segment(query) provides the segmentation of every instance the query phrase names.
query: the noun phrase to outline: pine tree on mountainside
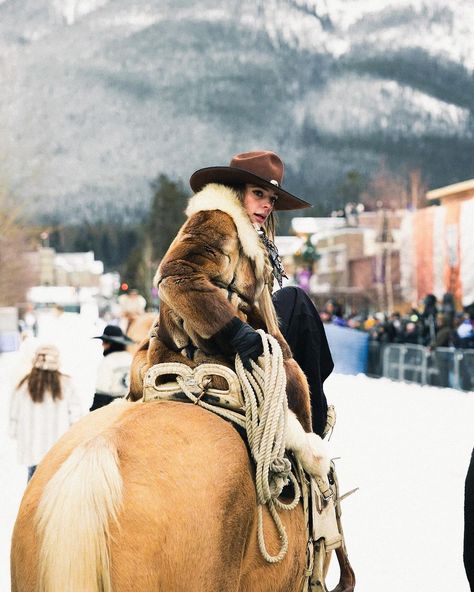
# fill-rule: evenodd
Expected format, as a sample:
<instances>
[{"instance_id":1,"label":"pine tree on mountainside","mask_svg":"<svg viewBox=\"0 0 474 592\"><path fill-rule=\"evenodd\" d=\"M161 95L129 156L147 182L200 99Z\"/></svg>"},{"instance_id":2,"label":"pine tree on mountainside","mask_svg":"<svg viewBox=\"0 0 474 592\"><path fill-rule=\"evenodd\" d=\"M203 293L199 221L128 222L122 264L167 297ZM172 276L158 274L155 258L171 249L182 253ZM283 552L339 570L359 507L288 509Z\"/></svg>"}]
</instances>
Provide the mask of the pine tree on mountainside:
<instances>
[{"instance_id":1,"label":"pine tree on mountainside","mask_svg":"<svg viewBox=\"0 0 474 592\"><path fill-rule=\"evenodd\" d=\"M355 203L359 203L361 200L361 195L366 185L366 180L360 172L354 169L351 169L346 173L342 182L337 186L336 193L338 207L344 207L344 205L350 202Z\"/></svg>"},{"instance_id":2,"label":"pine tree on mountainside","mask_svg":"<svg viewBox=\"0 0 474 592\"><path fill-rule=\"evenodd\" d=\"M152 249L152 259L157 262L164 255L175 236L179 228L185 220L184 211L187 203L188 195L181 183L177 183L169 179L166 175L160 174L151 184L153 194L146 234L150 238Z\"/></svg>"},{"instance_id":3,"label":"pine tree on mountainside","mask_svg":"<svg viewBox=\"0 0 474 592\"><path fill-rule=\"evenodd\" d=\"M78 252L93 251L96 259L103 261L106 271L115 270L121 266L135 247L139 238L143 233L142 224L123 224L100 222L93 224L85 222L81 224L65 225L55 223L45 228L49 234L49 244L59 252Z\"/></svg>"},{"instance_id":4,"label":"pine tree on mountainside","mask_svg":"<svg viewBox=\"0 0 474 592\"><path fill-rule=\"evenodd\" d=\"M165 253L185 219L184 212L188 197L182 185L171 180L165 175L161 174L150 184L153 193L147 221L138 227L138 235L135 247L131 249L121 269L122 278L128 285L137 289L149 300L151 296L151 283L160 260Z\"/></svg>"},{"instance_id":5,"label":"pine tree on mountainside","mask_svg":"<svg viewBox=\"0 0 474 592\"><path fill-rule=\"evenodd\" d=\"M149 253L151 249L149 239L143 235L142 236L135 248L130 252L128 257L123 265L121 269L121 279L131 288L137 289L146 299L148 304L151 302L151 294L152 280L157 267L150 261Z\"/></svg>"}]
</instances>

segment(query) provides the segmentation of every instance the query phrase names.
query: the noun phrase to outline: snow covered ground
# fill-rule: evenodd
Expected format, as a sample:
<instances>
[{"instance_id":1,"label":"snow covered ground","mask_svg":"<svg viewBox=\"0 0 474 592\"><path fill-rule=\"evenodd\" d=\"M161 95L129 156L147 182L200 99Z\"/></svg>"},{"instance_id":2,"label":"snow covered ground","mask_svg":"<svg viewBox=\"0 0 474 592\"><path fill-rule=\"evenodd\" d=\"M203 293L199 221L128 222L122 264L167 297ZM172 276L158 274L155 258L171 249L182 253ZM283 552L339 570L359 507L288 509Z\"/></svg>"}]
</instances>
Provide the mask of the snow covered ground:
<instances>
[{"instance_id":1,"label":"snow covered ground","mask_svg":"<svg viewBox=\"0 0 474 592\"><path fill-rule=\"evenodd\" d=\"M338 473L343 492L358 486L360 490L343 502L343 522L351 561L357 576L358 592L435 592L440 591L469 592L462 562L463 515L463 496L464 480L474 442L474 394L368 378L364 376L333 375L327 382L327 397L336 406L338 421L329 445L332 456L340 456ZM0 591L9 591L9 550L11 533L19 503L26 484L26 469L16 464L15 443L7 437L7 423L9 388L20 355L16 354L0 354ZM81 383L85 410L91 399L91 382L98 353L91 342L77 338L74 346L81 352L74 369ZM329 583L332 587L337 583L332 572ZM79 363L85 364L81 373Z\"/></svg>"}]
</instances>

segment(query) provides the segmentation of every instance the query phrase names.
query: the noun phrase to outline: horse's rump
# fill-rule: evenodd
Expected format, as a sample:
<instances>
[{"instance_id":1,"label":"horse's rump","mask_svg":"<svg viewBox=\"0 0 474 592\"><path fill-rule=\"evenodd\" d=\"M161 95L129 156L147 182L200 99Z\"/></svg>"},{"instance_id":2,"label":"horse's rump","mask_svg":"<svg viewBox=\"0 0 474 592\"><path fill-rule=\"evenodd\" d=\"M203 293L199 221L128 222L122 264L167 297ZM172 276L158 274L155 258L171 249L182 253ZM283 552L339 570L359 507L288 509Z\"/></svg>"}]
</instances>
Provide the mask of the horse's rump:
<instances>
[{"instance_id":1,"label":"horse's rump","mask_svg":"<svg viewBox=\"0 0 474 592\"><path fill-rule=\"evenodd\" d=\"M51 450L40 465L25 493L14 530L12 549L12 591L31 592L37 589L39 550L42 538L33 526L44 513L46 489L53 490L55 502L48 519L42 519L45 529L50 529L48 565L55 561L52 547L69 562L70 592L82 592L83 588L76 587L75 557L69 556L82 536L99 544L98 555L89 563L102 564L98 571L104 572L110 556L111 587L116 592L132 592L136 590L254 591L294 589L287 582L295 582L302 573L305 557L304 528L301 507L283 517L289 533L290 547L286 559L280 564L271 566L264 563L258 551L256 532L256 499L252 468L244 442L229 423L193 405L169 402L131 403L117 402L94 412L76 424ZM66 478L66 469L57 470L67 457L82 479L81 492L74 496ZM93 510L96 514L106 511L106 520L97 528L104 536L92 537L90 524L80 518ZM274 552L278 549L278 540L271 521L265 516L268 549ZM98 578L96 569L97 590L107 590L107 576ZM44 591L60 590L52 584ZM113 520L114 507L117 511L117 522ZM95 464L90 461L94 454L98 457ZM121 478L122 486L116 481L117 475ZM95 494L99 503L92 504Z\"/></svg>"}]
</instances>

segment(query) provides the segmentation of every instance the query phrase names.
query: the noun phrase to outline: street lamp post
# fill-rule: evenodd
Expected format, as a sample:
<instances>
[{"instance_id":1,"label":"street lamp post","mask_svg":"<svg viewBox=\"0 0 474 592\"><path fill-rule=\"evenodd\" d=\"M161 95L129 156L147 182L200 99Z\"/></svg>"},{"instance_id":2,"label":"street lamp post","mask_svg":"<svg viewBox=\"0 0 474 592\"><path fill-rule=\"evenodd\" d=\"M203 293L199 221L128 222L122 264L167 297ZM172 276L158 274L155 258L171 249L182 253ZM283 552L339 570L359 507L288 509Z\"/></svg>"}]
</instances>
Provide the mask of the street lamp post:
<instances>
[{"instance_id":1,"label":"street lamp post","mask_svg":"<svg viewBox=\"0 0 474 592\"><path fill-rule=\"evenodd\" d=\"M393 312L393 294L392 271L392 248L394 240L391 230L387 212L384 208L382 202L377 202L378 212L378 230L376 238L376 242L378 246L376 261L376 284L377 284L379 311L387 310L389 312Z\"/></svg>"}]
</instances>

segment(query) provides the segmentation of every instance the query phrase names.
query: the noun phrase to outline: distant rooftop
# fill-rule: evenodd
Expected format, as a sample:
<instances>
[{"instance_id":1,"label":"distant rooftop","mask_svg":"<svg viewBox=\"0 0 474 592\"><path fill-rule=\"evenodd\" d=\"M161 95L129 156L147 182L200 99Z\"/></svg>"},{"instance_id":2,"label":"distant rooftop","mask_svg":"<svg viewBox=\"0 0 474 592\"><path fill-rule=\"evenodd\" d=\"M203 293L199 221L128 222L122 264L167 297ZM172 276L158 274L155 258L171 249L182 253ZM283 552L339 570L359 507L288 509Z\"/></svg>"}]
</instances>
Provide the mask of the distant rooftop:
<instances>
[{"instance_id":1,"label":"distant rooftop","mask_svg":"<svg viewBox=\"0 0 474 592\"><path fill-rule=\"evenodd\" d=\"M346 224L345 218L341 217L296 217L292 219L291 224L292 230L297 234L313 234L325 230L344 227Z\"/></svg>"},{"instance_id":2,"label":"distant rooftop","mask_svg":"<svg viewBox=\"0 0 474 592\"><path fill-rule=\"evenodd\" d=\"M450 196L454 197L455 196L464 193L472 191L474 197L474 179L470 179L465 181L453 184L447 186L432 190L426 193L426 197L429 199L437 199Z\"/></svg>"}]
</instances>

